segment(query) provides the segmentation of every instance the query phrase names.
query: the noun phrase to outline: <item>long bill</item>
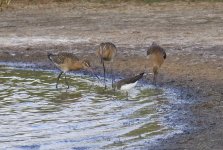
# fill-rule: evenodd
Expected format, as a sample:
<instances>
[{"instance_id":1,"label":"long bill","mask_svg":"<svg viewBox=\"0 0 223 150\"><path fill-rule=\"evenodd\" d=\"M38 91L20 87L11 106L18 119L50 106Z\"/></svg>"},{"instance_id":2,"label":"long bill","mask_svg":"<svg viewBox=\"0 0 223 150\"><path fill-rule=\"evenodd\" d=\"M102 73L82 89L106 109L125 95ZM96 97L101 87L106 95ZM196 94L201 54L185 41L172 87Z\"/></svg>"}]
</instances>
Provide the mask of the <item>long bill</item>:
<instances>
[{"instance_id":1,"label":"long bill","mask_svg":"<svg viewBox=\"0 0 223 150\"><path fill-rule=\"evenodd\" d=\"M100 79L94 72L91 68L86 69L94 76L98 79L100 80Z\"/></svg>"}]
</instances>

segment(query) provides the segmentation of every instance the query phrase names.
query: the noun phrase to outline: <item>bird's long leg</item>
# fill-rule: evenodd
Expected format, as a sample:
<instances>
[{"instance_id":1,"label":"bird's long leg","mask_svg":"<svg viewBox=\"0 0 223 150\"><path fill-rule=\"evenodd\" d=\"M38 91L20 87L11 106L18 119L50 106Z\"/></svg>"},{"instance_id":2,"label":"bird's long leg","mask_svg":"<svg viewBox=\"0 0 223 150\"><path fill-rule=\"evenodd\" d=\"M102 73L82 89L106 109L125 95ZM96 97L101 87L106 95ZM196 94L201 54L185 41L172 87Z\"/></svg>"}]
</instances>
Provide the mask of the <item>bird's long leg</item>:
<instances>
[{"instance_id":1,"label":"bird's long leg","mask_svg":"<svg viewBox=\"0 0 223 150\"><path fill-rule=\"evenodd\" d=\"M157 79L158 73L159 72L154 73L153 80L154 85L158 84L157 83Z\"/></svg>"},{"instance_id":2,"label":"bird's long leg","mask_svg":"<svg viewBox=\"0 0 223 150\"><path fill-rule=\"evenodd\" d=\"M157 77L158 73L158 68L159 67L155 66L153 68L154 77L153 75L153 81L156 86Z\"/></svg>"},{"instance_id":3,"label":"bird's long leg","mask_svg":"<svg viewBox=\"0 0 223 150\"><path fill-rule=\"evenodd\" d=\"M56 88L58 88L58 83L60 78L63 73L64 72L60 72L60 73L57 78Z\"/></svg>"},{"instance_id":4,"label":"bird's long leg","mask_svg":"<svg viewBox=\"0 0 223 150\"><path fill-rule=\"evenodd\" d=\"M105 90L107 88L106 83L106 78L105 80L106 76L106 71L104 61L103 59L102 61L104 73L104 78Z\"/></svg>"},{"instance_id":5,"label":"bird's long leg","mask_svg":"<svg viewBox=\"0 0 223 150\"><path fill-rule=\"evenodd\" d=\"M129 97L128 91L126 91L126 96L128 101L128 95Z\"/></svg>"},{"instance_id":6,"label":"bird's long leg","mask_svg":"<svg viewBox=\"0 0 223 150\"><path fill-rule=\"evenodd\" d=\"M156 74L154 74L153 78L153 82L156 86Z\"/></svg>"},{"instance_id":7,"label":"bird's long leg","mask_svg":"<svg viewBox=\"0 0 223 150\"><path fill-rule=\"evenodd\" d=\"M69 89L69 83L67 81L66 74L64 72L65 78L65 82L67 85L67 89Z\"/></svg>"},{"instance_id":8,"label":"bird's long leg","mask_svg":"<svg viewBox=\"0 0 223 150\"><path fill-rule=\"evenodd\" d=\"M115 80L113 72L113 61L112 61L110 66L111 70L112 80L112 88Z\"/></svg>"}]
</instances>

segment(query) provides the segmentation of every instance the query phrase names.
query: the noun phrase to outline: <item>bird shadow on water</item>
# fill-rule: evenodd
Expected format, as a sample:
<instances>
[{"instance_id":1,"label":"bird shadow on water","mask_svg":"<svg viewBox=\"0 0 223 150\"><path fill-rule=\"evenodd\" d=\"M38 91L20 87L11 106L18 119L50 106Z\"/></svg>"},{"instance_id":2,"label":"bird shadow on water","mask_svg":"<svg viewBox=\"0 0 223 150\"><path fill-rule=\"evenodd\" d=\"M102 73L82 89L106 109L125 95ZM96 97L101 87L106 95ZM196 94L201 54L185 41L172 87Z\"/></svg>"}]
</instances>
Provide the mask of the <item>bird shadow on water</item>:
<instances>
[{"instance_id":1,"label":"bird shadow on water","mask_svg":"<svg viewBox=\"0 0 223 150\"><path fill-rule=\"evenodd\" d=\"M114 89L110 88L104 89L104 87L98 86L94 86L96 87L92 88L94 93L95 93L101 97L102 97L112 100L126 100L128 99L126 95L126 93L119 91L115 91Z\"/></svg>"},{"instance_id":2,"label":"bird shadow on water","mask_svg":"<svg viewBox=\"0 0 223 150\"><path fill-rule=\"evenodd\" d=\"M73 91L70 89L64 89L60 88L62 89L55 89L50 91L55 93L49 100L54 103L61 104L63 103L64 104L72 103L76 101L77 101L83 97L82 93L77 91Z\"/></svg>"},{"instance_id":3,"label":"bird shadow on water","mask_svg":"<svg viewBox=\"0 0 223 150\"><path fill-rule=\"evenodd\" d=\"M39 150L41 146L36 144L32 145L30 145L18 146L19 149L24 150Z\"/></svg>"}]
</instances>

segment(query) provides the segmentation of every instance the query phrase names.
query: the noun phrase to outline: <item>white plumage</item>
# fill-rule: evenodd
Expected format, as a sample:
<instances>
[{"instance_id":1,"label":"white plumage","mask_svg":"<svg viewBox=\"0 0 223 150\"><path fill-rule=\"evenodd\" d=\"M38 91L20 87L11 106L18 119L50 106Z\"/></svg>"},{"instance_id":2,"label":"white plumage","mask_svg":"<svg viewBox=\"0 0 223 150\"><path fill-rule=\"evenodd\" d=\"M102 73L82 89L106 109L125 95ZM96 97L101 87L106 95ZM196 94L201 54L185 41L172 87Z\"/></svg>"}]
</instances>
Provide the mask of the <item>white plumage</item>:
<instances>
[{"instance_id":1,"label":"white plumage","mask_svg":"<svg viewBox=\"0 0 223 150\"><path fill-rule=\"evenodd\" d=\"M128 84L125 84L121 86L120 90L127 91L136 86L137 82L136 80L136 82Z\"/></svg>"}]
</instances>

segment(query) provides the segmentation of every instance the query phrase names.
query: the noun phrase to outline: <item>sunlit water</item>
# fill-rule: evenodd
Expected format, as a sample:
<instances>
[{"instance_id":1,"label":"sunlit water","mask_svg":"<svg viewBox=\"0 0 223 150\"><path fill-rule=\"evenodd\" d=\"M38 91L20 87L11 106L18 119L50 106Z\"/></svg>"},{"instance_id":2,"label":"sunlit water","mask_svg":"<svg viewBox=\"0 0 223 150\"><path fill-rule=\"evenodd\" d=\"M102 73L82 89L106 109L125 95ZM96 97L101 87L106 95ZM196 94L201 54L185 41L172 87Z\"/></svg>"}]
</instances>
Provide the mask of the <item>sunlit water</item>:
<instances>
[{"instance_id":1,"label":"sunlit water","mask_svg":"<svg viewBox=\"0 0 223 150\"><path fill-rule=\"evenodd\" d=\"M95 78L86 75L76 74L69 74L68 78L70 85L70 89L65 90L64 78L61 80L58 91L55 87L57 72L44 71L21 70L14 68L4 67L0 67L0 149L17 149L21 150L34 149L67 149L65 150L74 149L82 150L89 149L131 149L154 140L158 137L161 138L173 134L176 130L166 124L163 118L168 112L162 111L161 108L167 106L174 96L169 95L162 89L156 89L146 85L138 84L137 87L130 92L129 99L127 99L125 93L119 92L114 92L110 90L105 91L102 83L98 82Z\"/></svg>"}]
</instances>

